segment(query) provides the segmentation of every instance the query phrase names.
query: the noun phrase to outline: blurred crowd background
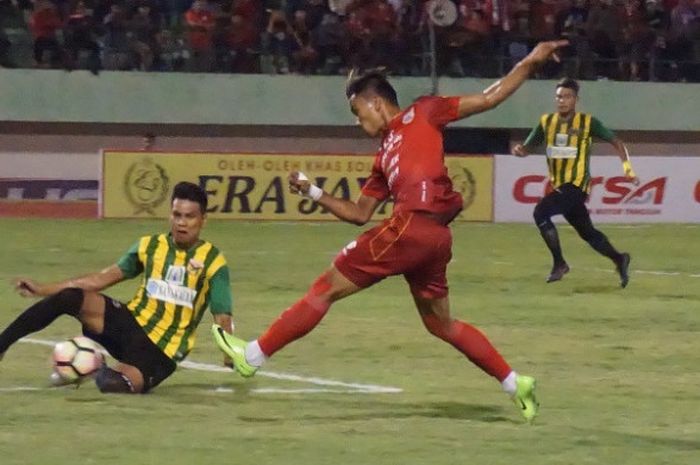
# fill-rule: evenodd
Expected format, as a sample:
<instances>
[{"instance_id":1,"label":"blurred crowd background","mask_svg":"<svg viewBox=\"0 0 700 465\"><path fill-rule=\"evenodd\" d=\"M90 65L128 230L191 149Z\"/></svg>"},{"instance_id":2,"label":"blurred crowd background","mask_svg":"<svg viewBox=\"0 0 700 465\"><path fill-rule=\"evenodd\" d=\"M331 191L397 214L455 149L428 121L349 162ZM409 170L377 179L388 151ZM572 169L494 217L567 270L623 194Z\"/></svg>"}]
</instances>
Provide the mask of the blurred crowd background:
<instances>
[{"instance_id":1,"label":"blurred crowd background","mask_svg":"<svg viewBox=\"0 0 700 465\"><path fill-rule=\"evenodd\" d=\"M97 75L102 70L169 72L345 74L350 67L386 67L391 74L417 76L430 74L430 54L428 0L0 0L0 66L8 68L87 69ZM565 37L572 42L561 65L553 63L541 69L538 78L555 78L564 74L581 79L597 79L700 82L700 0L448 0L455 4L458 18L451 26L435 27L435 53L438 75L494 78L506 72L540 40Z\"/></svg>"}]
</instances>

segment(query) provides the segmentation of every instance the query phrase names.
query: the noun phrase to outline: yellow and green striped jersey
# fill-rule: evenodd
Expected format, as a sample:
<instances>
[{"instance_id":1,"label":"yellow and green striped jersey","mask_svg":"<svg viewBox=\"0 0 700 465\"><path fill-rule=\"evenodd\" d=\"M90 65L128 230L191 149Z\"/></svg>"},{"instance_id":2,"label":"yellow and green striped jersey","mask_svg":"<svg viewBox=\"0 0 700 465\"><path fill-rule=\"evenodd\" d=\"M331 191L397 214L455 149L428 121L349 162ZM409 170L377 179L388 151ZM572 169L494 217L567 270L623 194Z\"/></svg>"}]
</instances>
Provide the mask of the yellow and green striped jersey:
<instances>
[{"instance_id":1,"label":"yellow and green striped jersey","mask_svg":"<svg viewBox=\"0 0 700 465\"><path fill-rule=\"evenodd\" d=\"M571 118L563 118L557 113L551 113L542 116L538 125L533 129L525 140L524 145L531 146L545 143L550 181L554 189L569 182L585 192L589 192L591 179L590 170L590 157L592 138L597 137L607 141L612 141L615 137L614 133L605 127L597 118L585 113L575 113Z\"/></svg>"},{"instance_id":2,"label":"yellow and green striped jersey","mask_svg":"<svg viewBox=\"0 0 700 465\"><path fill-rule=\"evenodd\" d=\"M228 266L222 253L208 241L200 241L188 250L178 248L168 233L141 237L117 263L127 279L144 273L139 289L127 306L150 339L169 357L176 361L183 360L195 344L195 331L207 306L212 313L232 314L232 301Z\"/></svg>"}]
</instances>

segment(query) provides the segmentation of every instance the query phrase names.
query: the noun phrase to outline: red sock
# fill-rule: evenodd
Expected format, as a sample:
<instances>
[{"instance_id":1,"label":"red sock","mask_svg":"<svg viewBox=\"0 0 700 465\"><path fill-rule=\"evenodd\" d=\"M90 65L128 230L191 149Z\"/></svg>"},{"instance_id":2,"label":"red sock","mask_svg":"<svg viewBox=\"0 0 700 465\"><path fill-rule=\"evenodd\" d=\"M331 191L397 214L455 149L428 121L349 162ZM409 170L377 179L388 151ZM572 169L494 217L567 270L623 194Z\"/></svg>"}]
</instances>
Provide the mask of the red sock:
<instances>
[{"instance_id":1,"label":"red sock","mask_svg":"<svg viewBox=\"0 0 700 465\"><path fill-rule=\"evenodd\" d=\"M442 324L436 316L432 315L423 315L423 321L430 332L441 339L451 344L461 352L473 363L490 375L502 382L512 370L508 364L493 346L483 333L473 326L458 320L452 320L448 327Z\"/></svg>"},{"instance_id":2,"label":"red sock","mask_svg":"<svg viewBox=\"0 0 700 465\"><path fill-rule=\"evenodd\" d=\"M314 306L309 303L305 296L281 314L275 322L258 338L258 342L263 353L269 357L288 344L302 337L309 332L320 322L327 312L330 304L319 307Z\"/></svg>"},{"instance_id":3,"label":"red sock","mask_svg":"<svg viewBox=\"0 0 700 465\"><path fill-rule=\"evenodd\" d=\"M319 296L330 287L323 275L315 282L305 296L282 313L278 318L258 339L258 344L265 355L269 357L288 344L302 337L313 329L322 319L326 314L330 306L330 301Z\"/></svg>"}]
</instances>

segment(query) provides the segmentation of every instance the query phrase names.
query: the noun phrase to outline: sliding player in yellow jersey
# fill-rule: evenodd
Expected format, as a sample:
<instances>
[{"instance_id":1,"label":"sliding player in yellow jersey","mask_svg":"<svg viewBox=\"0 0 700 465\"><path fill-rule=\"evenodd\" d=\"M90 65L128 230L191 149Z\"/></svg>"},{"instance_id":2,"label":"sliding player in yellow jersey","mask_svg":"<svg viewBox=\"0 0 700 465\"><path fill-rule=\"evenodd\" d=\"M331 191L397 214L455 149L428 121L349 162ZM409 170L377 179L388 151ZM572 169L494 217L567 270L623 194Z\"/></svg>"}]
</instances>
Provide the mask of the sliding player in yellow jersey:
<instances>
[{"instance_id":1,"label":"sliding player in yellow jersey","mask_svg":"<svg viewBox=\"0 0 700 465\"><path fill-rule=\"evenodd\" d=\"M207 195L199 186L185 181L175 185L171 201L170 232L141 237L117 262L101 271L51 284L40 284L28 279L18 279L15 284L17 291L25 297L46 297L28 308L0 334L0 358L9 347L20 338L44 328L62 314L70 315L82 323L83 334L101 344L118 362L113 370L105 365L97 372L95 381L102 392L144 393L155 387L175 371L176 364L187 356L195 342L194 333L208 307L216 322L228 332L232 332L232 302L227 262L220 251L208 241L200 239L200 233L206 219ZM127 305L100 293L105 288L142 274L139 289ZM231 361L225 358L224 363L231 366Z\"/></svg>"},{"instance_id":2,"label":"sliding player in yellow jersey","mask_svg":"<svg viewBox=\"0 0 700 465\"><path fill-rule=\"evenodd\" d=\"M639 183L631 166L628 150L622 141L596 118L591 115L575 111L579 90L578 82L566 77L557 84L555 94L557 112L543 115L539 123L530 133L524 143L513 146L513 154L521 157L528 155L530 147L545 144L550 181L553 190L538 203L533 214L535 222L553 258L553 266L546 282L559 281L570 269L563 257L557 231L551 220L552 216L561 214L575 229L582 239L589 243L593 249L612 260L619 274L621 287L626 287L629 280L628 270L630 261L630 254L616 251L605 235L593 226L585 203L590 191L590 153L593 136L606 141L613 146L621 160L625 176L633 182Z\"/></svg>"}]
</instances>

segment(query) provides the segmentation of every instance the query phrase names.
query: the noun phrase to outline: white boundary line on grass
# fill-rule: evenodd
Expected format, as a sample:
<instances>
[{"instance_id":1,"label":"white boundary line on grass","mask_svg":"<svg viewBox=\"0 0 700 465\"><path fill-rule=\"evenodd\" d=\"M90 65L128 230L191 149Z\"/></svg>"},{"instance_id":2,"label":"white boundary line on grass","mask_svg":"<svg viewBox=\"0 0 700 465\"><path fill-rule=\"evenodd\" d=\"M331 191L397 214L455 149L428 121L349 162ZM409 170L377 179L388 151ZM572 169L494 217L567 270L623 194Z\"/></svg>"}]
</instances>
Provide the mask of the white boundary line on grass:
<instances>
[{"instance_id":1,"label":"white boundary line on grass","mask_svg":"<svg viewBox=\"0 0 700 465\"><path fill-rule=\"evenodd\" d=\"M638 270L632 269L629 273L644 275L667 276L674 276L696 278L700 278L700 273L694 273L673 271L651 270ZM610 273L617 273L614 269L605 268L581 267L580 270ZM491 262L495 265L506 266L514 266L514 262L495 260ZM571 266L573 270L576 266Z\"/></svg>"},{"instance_id":2,"label":"white boundary line on grass","mask_svg":"<svg viewBox=\"0 0 700 465\"><path fill-rule=\"evenodd\" d=\"M314 377L305 377L293 374L264 371L258 371L255 376L298 382L307 383L318 386L326 386L345 389L314 388L306 389L293 389L261 388L251 389L250 392L259 393L363 393L373 394L401 393L404 389L394 387L369 384L350 383ZM202 371L231 373L232 369L221 366L185 360L178 365L183 368ZM19 342L49 346L53 346L58 342L48 340L29 338L23 338ZM1 389L0 391L14 390L18 391L27 390L38 390L38 388L31 388L18 387ZM228 388L220 388L213 391L218 392L233 392L224 390Z\"/></svg>"},{"instance_id":3,"label":"white boundary line on grass","mask_svg":"<svg viewBox=\"0 0 700 465\"><path fill-rule=\"evenodd\" d=\"M33 387L27 386L18 386L16 387L10 387L0 388L0 392L15 392L36 391L41 391L46 389L44 388Z\"/></svg>"},{"instance_id":4,"label":"white boundary line on grass","mask_svg":"<svg viewBox=\"0 0 700 465\"><path fill-rule=\"evenodd\" d=\"M631 273L638 274L648 275L663 276L686 276L692 278L700 278L700 274L695 274L679 272L664 271L646 270L631 270ZM597 268L580 268L587 271L591 271L611 273L616 273L616 270Z\"/></svg>"}]
</instances>

